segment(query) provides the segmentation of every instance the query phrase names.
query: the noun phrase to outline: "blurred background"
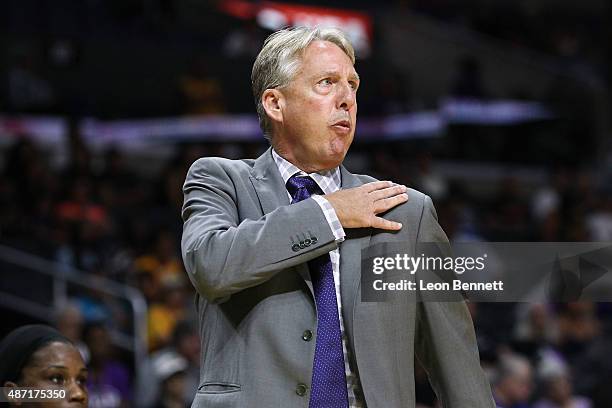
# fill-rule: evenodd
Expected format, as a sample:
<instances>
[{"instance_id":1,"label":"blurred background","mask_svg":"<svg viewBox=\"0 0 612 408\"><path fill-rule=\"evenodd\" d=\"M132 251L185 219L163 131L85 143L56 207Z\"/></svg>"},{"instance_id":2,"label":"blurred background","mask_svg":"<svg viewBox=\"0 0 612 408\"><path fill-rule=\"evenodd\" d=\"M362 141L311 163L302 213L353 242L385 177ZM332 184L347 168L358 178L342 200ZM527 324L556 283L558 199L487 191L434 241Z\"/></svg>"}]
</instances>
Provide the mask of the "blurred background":
<instances>
[{"instance_id":1,"label":"blurred background","mask_svg":"<svg viewBox=\"0 0 612 408\"><path fill-rule=\"evenodd\" d=\"M0 309L2 315L1 336L21 324L44 321L55 325L77 343L90 368L90 407L188 407L198 384L199 344L192 290L180 258L182 186L188 167L199 157L255 158L267 148L256 121L249 70L265 38L275 29L294 24L326 24L344 28L355 44L362 83L358 94L359 114L356 138L345 164L351 171L393 180L424 191L433 198L441 224L452 241L612 241L612 125L611 118L612 3L606 0L494 0L314 1L279 2L179 0L4 0L0 6ZM561 304L471 304L482 360L500 407L570 408L609 407L612 400L612 306L604 303L577 302ZM437 406L423 370L417 369L417 399L423 408Z\"/></svg>"}]
</instances>

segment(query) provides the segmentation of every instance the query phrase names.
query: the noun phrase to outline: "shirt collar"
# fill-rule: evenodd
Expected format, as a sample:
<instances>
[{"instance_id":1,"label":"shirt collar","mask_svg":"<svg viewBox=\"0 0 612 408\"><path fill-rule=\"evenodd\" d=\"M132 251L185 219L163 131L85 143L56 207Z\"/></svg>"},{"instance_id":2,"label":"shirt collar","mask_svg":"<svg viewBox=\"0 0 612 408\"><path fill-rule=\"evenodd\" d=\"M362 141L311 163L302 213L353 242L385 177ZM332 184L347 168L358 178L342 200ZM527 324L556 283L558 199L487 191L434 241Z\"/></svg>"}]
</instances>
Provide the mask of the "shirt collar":
<instances>
[{"instance_id":1,"label":"shirt collar","mask_svg":"<svg viewBox=\"0 0 612 408\"><path fill-rule=\"evenodd\" d=\"M330 194L340 189L341 185L341 176L339 167L329 170L312 173L305 173L294 165L282 157L272 148L272 155L285 184L285 186L290 177L296 174L300 176L310 176L320 187L324 194Z\"/></svg>"}]
</instances>

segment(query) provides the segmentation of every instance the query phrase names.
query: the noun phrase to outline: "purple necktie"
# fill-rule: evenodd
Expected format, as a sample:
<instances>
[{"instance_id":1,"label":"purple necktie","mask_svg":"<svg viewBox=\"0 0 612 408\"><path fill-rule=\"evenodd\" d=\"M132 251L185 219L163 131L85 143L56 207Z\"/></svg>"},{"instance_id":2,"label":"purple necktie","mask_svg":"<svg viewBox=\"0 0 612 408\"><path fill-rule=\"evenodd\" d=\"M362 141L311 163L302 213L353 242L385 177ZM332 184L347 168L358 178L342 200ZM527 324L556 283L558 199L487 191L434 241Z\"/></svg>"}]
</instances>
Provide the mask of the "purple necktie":
<instances>
[{"instance_id":1,"label":"purple necktie","mask_svg":"<svg viewBox=\"0 0 612 408\"><path fill-rule=\"evenodd\" d=\"M317 328L310 401L309 408L346 408L348 404L347 387L344 358L332 264L329 254L325 254L308 262L314 291L317 311ZM294 175L287 182L286 187L292 197L292 204L309 198L313 194L322 192L313 178Z\"/></svg>"}]
</instances>

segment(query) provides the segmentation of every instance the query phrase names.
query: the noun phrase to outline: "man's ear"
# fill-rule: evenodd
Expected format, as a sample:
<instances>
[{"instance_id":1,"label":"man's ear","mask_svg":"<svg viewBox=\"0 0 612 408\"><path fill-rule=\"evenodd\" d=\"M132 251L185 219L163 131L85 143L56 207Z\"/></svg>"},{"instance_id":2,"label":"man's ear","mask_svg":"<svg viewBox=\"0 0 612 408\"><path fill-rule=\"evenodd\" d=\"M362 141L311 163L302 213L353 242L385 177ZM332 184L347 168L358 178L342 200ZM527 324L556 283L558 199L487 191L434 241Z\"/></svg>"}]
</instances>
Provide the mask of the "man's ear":
<instances>
[{"instance_id":1,"label":"man's ear","mask_svg":"<svg viewBox=\"0 0 612 408\"><path fill-rule=\"evenodd\" d=\"M270 119L276 122L283 122L283 116L282 107L284 107L284 96L280 90L276 89L266 89L262 95L262 104L266 113Z\"/></svg>"},{"instance_id":2,"label":"man's ear","mask_svg":"<svg viewBox=\"0 0 612 408\"><path fill-rule=\"evenodd\" d=\"M5 401L11 402L11 406L21 406L21 401L14 398L9 397L8 394L10 390L10 388L17 388L18 386L17 384L11 381L6 381L2 386L6 388L3 390Z\"/></svg>"}]
</instances>

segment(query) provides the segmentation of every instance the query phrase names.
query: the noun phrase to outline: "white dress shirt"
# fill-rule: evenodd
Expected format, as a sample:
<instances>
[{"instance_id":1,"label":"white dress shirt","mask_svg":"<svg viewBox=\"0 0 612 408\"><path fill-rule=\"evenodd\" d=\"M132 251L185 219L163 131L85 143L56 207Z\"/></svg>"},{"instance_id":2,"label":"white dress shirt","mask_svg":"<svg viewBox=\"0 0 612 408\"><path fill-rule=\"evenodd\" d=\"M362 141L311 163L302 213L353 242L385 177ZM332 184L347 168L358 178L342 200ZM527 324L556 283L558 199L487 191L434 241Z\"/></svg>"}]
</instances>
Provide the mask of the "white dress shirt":
<instances>
[{"instance_id":1,"label":"white dress shirt","mask_svg":"<svg viewBox=\"0 0 612 408\"><path fill-rule=\"evenodd\" d=\"M339 320L343 347L349 406L351 408L363 408L363 403L357 399L356 395L361 395L359 380L357 376L351 369L349 363L350 352L347 343L342 314L342 306L340 290L340 275L339 277L340 256L339 249L335 249L329 252L332 264L334 283L337 300ZM340 189L341 185L341 176L340 169L337 167L331 170L308 174L302 171L279 155L272 148L272 155L285 184L293 175L297 174L300 176L310 176L317 184L325 194L330 194ZM345 233L334 209L327 199L319 195L312 195L311 198L313 198L321 208L337 242L342 242L345 238ZM292 196L287 191L287 193L291 202Z\"/></svg>"}]
</instances>

